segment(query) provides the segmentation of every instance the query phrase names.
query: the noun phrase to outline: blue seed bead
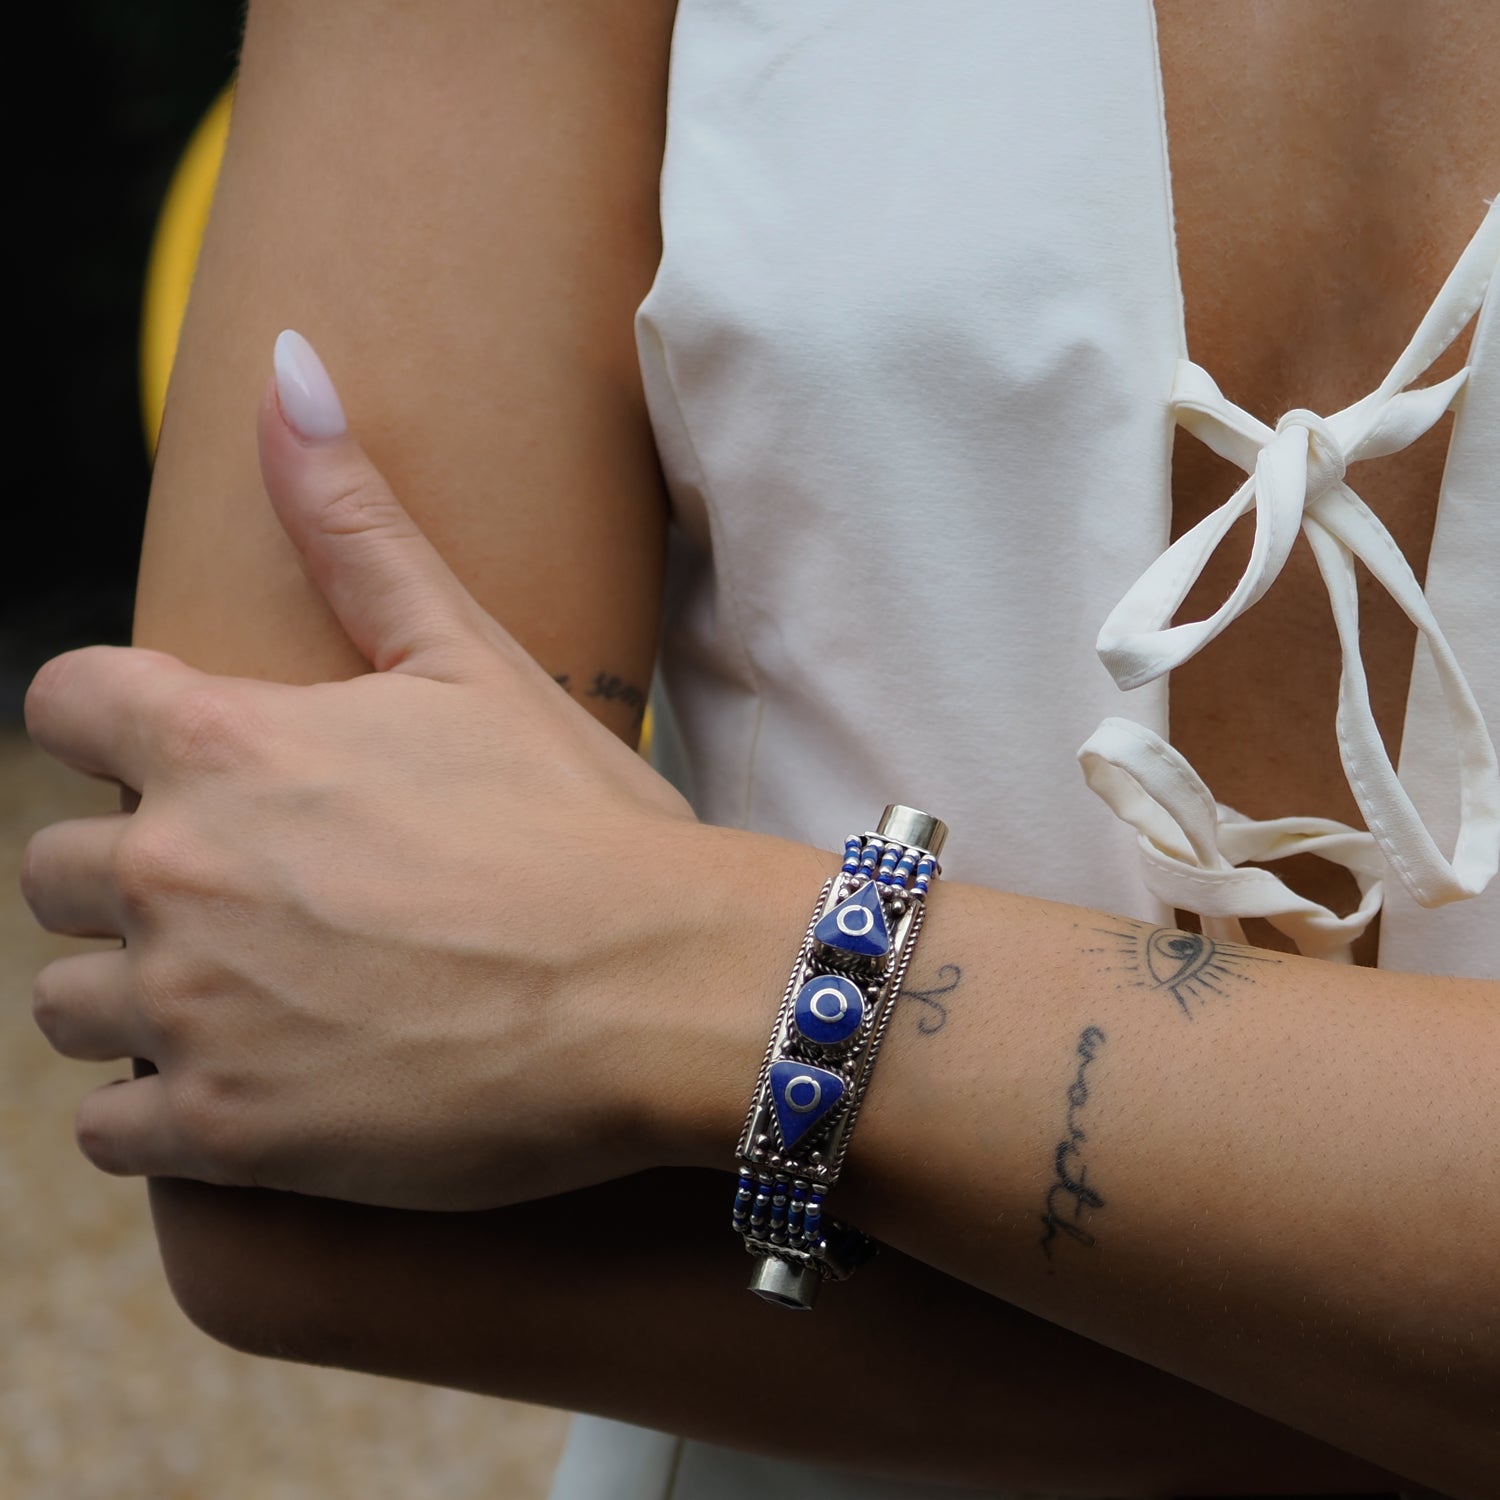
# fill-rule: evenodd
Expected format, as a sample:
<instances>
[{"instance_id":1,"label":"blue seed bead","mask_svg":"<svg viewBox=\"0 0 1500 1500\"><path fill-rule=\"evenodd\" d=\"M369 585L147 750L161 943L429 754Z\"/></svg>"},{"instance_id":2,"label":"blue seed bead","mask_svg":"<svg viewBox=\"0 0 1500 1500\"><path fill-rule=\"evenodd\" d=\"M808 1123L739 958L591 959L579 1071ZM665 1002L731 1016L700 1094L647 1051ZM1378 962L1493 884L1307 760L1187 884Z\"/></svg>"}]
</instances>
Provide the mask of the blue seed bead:
<instances>
[{"instance_id":1,"label":"blue seed bead","mask_svg":"<svg viewBox=\"0 0 1500 1500\"><path fill-rule=\"evenodd\" d=\"M879 846L872 844L865 849L861 862L861 868L867 872L872 873L877 865L879 857Z\"/></svg>"},{"instance_id":2,"label":"blue seed bead","mask_svg":"<svg viewBox=\"0 0 1500 1500\"><path fill-rule=\"evenodd\" d=\"M769 1231L769 1236L775 1243L785 1243L787 1231L787 1202L785 1192L786 1183L778 1180L776 1193L772 1200L772 1207Z\"/></svg>"}]
</instances>

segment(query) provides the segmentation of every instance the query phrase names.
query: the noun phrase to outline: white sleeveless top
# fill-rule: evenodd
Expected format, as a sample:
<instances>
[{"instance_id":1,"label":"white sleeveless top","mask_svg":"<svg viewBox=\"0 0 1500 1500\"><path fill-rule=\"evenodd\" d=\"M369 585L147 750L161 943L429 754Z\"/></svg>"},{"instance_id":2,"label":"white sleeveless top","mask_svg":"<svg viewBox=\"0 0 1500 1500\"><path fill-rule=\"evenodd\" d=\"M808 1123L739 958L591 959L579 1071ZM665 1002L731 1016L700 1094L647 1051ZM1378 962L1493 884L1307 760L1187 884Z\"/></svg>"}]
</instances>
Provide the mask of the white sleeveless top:
<instances>
[{"instance_id":1,"label":"white sleeveless top","mask_svg":"<svg viewBox=\"0 0 1500 1500\"><path fill-rule=\"evenodd\" d=\"M1235 406L1186 351L1154 15L1145 1L1076 7L681 0L674 36L662 194L663 260L637 322L644 383L676 520L660 666L688 791L701 817L834 849L893 800L928 808L952 825L947 876L1159 921L1175 906L1202 912L1210 934L1235 937L1238 917L1267 915L1309 952L1338 959L1383 902L1382 965L1500 978L1500 885L1482 895L1500 852L1500 781L1484 719L1500 719L1500 294L1488 291L1500 252L1500 214L1475 183L1476 237L1385 383L1343 413L1294 412L1269 429ZM1297 816L1256 824L1221 806L1168 742L1166 675L1272 585L1300 524L1311 540L1346 640L1338 737L1367 829ZM553 1500L854 1500L935 1493L742 1455L590 1418L577 1418ZM1342 480L1346 463L1402 448L1457 407L1424 597L1383 527ZM1422 627L1397 782L1362 698L1351 557L1375 571ZM1220 512L1169 548L1174 422L1242 465L1248 478ZM1171 616L1224 528L1253 507L1257 541L1243 584L1213 620L1168 629ZM1237 865L1314 851L1350 866L1364 895L1358 913L1330 913L1294 895L1271 873ZM1468 370L1434 388L1406 391L1478 312Z\"/></svg>"}]
</instances>

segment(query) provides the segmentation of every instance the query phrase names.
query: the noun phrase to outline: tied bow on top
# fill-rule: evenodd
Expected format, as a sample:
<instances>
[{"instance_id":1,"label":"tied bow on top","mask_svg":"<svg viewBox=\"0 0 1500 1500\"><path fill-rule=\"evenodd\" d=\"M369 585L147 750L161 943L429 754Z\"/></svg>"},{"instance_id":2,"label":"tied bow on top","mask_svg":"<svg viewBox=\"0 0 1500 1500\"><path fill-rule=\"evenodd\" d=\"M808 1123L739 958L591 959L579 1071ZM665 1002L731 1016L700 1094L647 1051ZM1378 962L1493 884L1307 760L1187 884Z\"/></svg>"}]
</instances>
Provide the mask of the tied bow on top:
<instances>
[{"instance_id":1,"label":"tied bow on top","mask_svg":"<svg viewBox=\"0 0 1500 1500\"><path fill-rule=\"evenodd\" d=\"M1424 907L1478 895L1500 866L1500 770L1479 706L1410 566L1384 525L1344 480L1349 464L1397 452L1427 432L1454 403L1469 376L1470 366L1434 386L1405 390L1443 352L1480 309L1500 258L1500 205L1493 205L1401 356L1376 391L1327 418L1301 408L1287 412L1272 429L1226 398L1205 370L1188 360L1179 361L1170 403L1176 421L1250 476L1227 501L1158 556L1111 612L1097 639L1101 658L1122 689L1140 687L1189 659L1266 593L1285 564L1299 529L1306 533L1332 605L1343 658L1335 727L1344 768L1368 831L1313 817L1253 821L1216 802L1184 758L1145 726L1108 718L1078 753L1090 786L1137 829L1147 885L1160 899L1203 915L1209 936L1240 939L1239 917L1264 916L1296 942L1301 952L1340 959L1380 908L1385 865ZM1425 639L1443 692L1458 754L1462 820L1451 860L1444 856L1397 777L1373 718L1359 639L1356 557L1395 599ZM1271 872L1237 866L1303 852L1318 853L1349 868L1361 890L1358 910L1342 917L1293 893ZM1220 608L1203 621L1169 623L1228 529L1253 507L1256 529L1245 572Z\"/></svg>"}]
</instances>

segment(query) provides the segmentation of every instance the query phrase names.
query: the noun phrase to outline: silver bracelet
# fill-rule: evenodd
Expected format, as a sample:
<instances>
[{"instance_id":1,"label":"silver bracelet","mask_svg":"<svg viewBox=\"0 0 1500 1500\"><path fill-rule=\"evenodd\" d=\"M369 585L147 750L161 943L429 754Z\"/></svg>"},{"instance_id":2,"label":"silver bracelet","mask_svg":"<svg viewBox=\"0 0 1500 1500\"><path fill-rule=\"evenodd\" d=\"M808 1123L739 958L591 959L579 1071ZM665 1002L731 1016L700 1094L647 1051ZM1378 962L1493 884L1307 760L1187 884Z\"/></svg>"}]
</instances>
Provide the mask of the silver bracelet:
<instances>
[{"instance_id":1,"label":"silver bracelet","mask_svg":"<svg viewBox=\"0 0 1500 1500\"><path fill-rule=\"evenodd\" d=\"M859 1231L823 1218L823 1199L839 1178L869 1078L923 922L929 886L941 871L937 861L949 831L939 819L907 806L888 805L876 831L846 839L843 867L823 888L792 969L737 1150L738 1178L731 1221L756 1262L749 1288L769 1302L809 1310L823 1278L843 1280L876 1250L874 1242Z\"/></svg>"}]
</instances>

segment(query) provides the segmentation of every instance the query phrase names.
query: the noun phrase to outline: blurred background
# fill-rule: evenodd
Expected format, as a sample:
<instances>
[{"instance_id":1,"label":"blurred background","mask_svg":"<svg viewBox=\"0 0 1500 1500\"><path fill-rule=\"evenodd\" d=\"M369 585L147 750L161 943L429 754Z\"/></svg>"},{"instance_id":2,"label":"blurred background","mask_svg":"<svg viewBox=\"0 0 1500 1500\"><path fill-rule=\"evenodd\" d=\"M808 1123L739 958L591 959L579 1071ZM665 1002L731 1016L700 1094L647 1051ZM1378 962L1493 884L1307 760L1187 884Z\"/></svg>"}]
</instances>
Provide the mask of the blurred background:
<instances>
[{"instance_id":1,"label":"blurred background","mask_svg":"<svg viewBox=\"0 0 1500 1500\"><path fill-rule=\"evenodd\" d=\"M89 783L32 751L20 725L25 686L43 660L76 644L128 642L134 579L150 475L140 376L142 308L152 244L169 185L197 128L232 76L243 0L66 0L28 10L27 48L12 50L23 97L44 102L11 141L20 183L20 282L12 291L12 368L21 392L10 480L13 555L0 613L0 966L5 1002L0 1008L0 1500L536 1500L545 1495L567 1420L555 1412L369 1377L254 1360L212 1343L180 1315L162 1279L141 1184L102 1177L73 1146L72 1114L82 1094L124 1070L59 1060L29 1022L32 977L49 959L83 946L39 933L16 892L20 853L33 830L59 819L115 810L114 789Z\"/></svg>"}]
</instances>

